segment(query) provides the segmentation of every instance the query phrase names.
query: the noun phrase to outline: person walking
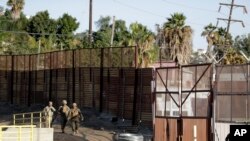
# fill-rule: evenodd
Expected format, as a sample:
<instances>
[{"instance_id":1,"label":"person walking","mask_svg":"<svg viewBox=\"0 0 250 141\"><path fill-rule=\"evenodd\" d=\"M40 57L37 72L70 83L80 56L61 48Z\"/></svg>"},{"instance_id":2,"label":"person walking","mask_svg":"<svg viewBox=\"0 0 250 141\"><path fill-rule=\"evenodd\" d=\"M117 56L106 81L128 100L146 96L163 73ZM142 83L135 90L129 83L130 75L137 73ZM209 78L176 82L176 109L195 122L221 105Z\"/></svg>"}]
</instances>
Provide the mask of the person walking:
<instances>
[{"instance_id":1,"label":"person walking","mask_svg":"<svg viewBox=\"0 0 250 141\"><path fill-rule=\"evenodd\" d=\"M49 101L48 106L46 106L43 110L43 118L45 122L45 128L49 128L52 127L52 123L54 112L56 112L56 110L53 106L53 102L51 101Z\"/></svg>"},{"instance_id":2,"label":"person walking","mask_svg":"<svg viewBox=\"0 0 250 141\"><path fill-rule=\"evenodd\" d=\"M73 103L72 105L72 109L71 107L69 115L68 119L69 119L71 123L72 129L74 135L78 134L78 129L80 125L80 121L83 121L83 116L80 109L78 108L76 103Z\"/></svg>"},{"instance_id":3,"label":"person walking","mask_svg":"<svg viewBox=\"0 0 250 141\"><path fill-rule=\"evenodd\" d=\"M62 106L59 107L58 112L58 113L61 117L61 127L62 133L65 133L64 129L65 129L68 119L67 119L70 109L67 105L67 101L65 100L62 101Z\"/></svg>"}]
</instances>

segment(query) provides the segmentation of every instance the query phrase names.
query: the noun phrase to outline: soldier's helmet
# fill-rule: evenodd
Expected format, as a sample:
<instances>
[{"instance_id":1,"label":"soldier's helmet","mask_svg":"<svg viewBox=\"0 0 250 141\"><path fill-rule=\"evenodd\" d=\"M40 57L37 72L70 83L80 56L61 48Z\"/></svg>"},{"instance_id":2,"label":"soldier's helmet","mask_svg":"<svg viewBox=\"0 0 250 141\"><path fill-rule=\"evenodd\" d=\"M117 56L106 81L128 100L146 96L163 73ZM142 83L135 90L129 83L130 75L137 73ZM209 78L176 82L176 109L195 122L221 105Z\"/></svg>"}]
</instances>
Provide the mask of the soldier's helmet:
<instances>
[{"instance_id":1,"label":"soldier's helmet","mask_svg":"<svg viewBox=\"0 0 250 141\"><path fill-rule=\"evenodd\" d=\"M72 104L73 107L77 107L77 104L75 103Z\"/></svg>"},{"instance_id":2,"label":"soldier's helmet","mask_svg":"<svg viewBox=\"0 0 250 141\"><path fill-rule=\"evenodd\" d=\"M66 99L65 101L64 99L62 102L63 105L66 105L67 103Z\"/></svg>"}]
</instances>

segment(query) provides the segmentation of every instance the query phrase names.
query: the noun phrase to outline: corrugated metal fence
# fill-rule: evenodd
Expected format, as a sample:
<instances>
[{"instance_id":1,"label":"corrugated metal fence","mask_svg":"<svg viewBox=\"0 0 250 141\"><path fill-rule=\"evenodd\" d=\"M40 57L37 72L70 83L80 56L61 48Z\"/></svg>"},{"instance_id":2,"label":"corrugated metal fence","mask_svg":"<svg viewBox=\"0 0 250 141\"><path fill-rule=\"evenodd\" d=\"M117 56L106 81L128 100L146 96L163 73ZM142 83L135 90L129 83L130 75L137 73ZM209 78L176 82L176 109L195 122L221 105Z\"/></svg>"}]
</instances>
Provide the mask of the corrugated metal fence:
<instances>
[{"instance_id":1,"label":"corrugated metal fence","mask_svg":"<svg viewBox=\"0 0 250 141\"><path fill-rule=\"evenodd\" d=\"M232 65L220 66L216 66L216 82L214 91L215 93L215 106L214 111L215 115L214 136L214 141L224 141L229 133L230 129L230 125L240 124L242 125L249 124L250 120L250 94L249 96L250 90L250 64L245 64L241 65Z\"/></svg>"},{"instance_id":2,"label":"corrugated metal fence","mask_svg":"<svg viewBox=\"0 0 250 141\"><path fill-rule=\"evenodd\" d=\"M135 47L123 47L119 48L111 48L85 49L54 52L41 54L8 56L0 56L0 102L8 102L19 105L46 104L50 99L58 106L64 98L70 102L68 103L77 102L80 107L90 107L98 109L101 112L107 112L128 119L133 119L133 123L135 123L142 119L142 122L152 125L151 90L151 82L153 79L153 70L149 68L143 69L136 69L135 64Z\"/></svg>"}]
</instances>

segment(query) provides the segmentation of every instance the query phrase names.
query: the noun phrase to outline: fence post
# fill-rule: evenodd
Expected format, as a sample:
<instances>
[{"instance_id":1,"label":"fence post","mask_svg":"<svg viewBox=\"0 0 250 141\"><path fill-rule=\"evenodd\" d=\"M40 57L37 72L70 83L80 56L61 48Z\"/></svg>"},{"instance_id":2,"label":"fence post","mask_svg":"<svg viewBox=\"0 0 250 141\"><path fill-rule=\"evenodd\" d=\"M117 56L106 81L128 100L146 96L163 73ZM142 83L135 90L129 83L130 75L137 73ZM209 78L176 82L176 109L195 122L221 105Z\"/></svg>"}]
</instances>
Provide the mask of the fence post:
<instances>
[{"instance_id":1,"label":"fence post","mask_svg":"<svg viewBox=\"0 0 250 141\"><path fill-rule=\"evenodd\" d=\"M29 55L29 71L28 69L29 73L28 86L29 84L28 89L28 106L32 105L31 104L31 84L32 86L31 79L32 81L31 76L31 55Z\"/></svg>"},{"instance_id":2,"label":"fence post","mask_svg":"<svg viewBox=\"0 0 250 141\"><path fill-rule=\"evenodd\" d=\"M73 50L72 53L72 101L75 102L75 50Z\"/></svg>"},{"instance_id":3,"label":"fence post","mask_svg":"<svg viewBox=\"0 0 250 141\"><path fill-rule=\"evenodd\" d=\"M121 80L120 87L122 90L122 94L121 98L122 96L121 100L122 98L121 102L119 96L118 98L118 101L122 103L121 104L122 109L121 112L122 120L124 120L124 116L125 102L125 98L124 100L125 96L126 81L125 72L125 71L122 67L120 70L120 78L121 78L120 82ZM119 116L119 113L118 114Z\"/></svg>"},{"instance_id":4,"label":"fence post","mask_svg":"<svg viewBox=\"0 0 250 141\"><path fill-rule=\"evenodd\" d=\"M13 87L14 83L13 85L14 81L14 57L12 54L11 59L11 70L10 83L10 90L11 100L11 104L14 104L14 97L12 96L14 96L13 92L14 93Z\"/></svg>"},{"instance_id":5,"label":"fence post","mask_svg":"<svg viewBox=\"0 0 250 141\"><path fill-rule=\"evenodd\" d=\"M138 45L136 45L135 48L135 62L134 60L135 64L135 68L138 68Z\"/></svg>"},{"instance_id":6,"label":"fence post","mask_svg":"<svg viewBox=\"0 0 250 141\"><path fill-rule=\"evenodd\" d=\"M100 99L99 103L100 101L99 107L99 111L102 112L103 110L103 76L104 78L103 73L103 67L104 63L103 65L104 59L104 48L101 48L101 53L100 68Z\"/></svg>"},{"instance_id":7,"label":"fence post","mask_svg":"<svg viewBox=\"0 0 250 141\"><path fill-rule=\"evenodd\" d=\"M132 124L135 125L136 123L136 113L137 109L136 111L137 107L137 103L136 105L137 101L137 94L138 90L137 92L138 84L138 77L139 79L138 74L138 70L139 69L135 68L135 72L134 85L134 90L133 103L133 107L132 120Z\"/></svg>"},{"instance_id":8,"label":"fence post","mask_svg":"<svg viewBox=\"0 0 250 141\"><path fill-rule=\"evenodd\" d=\"M52 99L52 56L51 58L52 53L50 51L49 55L50 53L50 65L49 69L50 73L49 78L49 101L53 100Z\"/></svg>"}]
</instances>

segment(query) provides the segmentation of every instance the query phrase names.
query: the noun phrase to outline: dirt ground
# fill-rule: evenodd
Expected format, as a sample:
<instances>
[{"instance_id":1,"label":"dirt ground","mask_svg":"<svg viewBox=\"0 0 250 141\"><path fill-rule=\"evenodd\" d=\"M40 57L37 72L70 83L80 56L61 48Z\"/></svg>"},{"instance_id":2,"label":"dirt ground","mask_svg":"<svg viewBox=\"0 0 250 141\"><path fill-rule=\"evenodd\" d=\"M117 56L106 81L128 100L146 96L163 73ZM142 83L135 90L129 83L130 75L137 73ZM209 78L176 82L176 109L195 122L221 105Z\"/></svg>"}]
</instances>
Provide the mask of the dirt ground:
<instances>
[{"instance_id":1,"label":"dirt ground","mask_svg":"<svg viewBox=\"0 0 250 141\"><path fill-rule=\"evenodd\" d=\"M112 141L114 140L114 136L116 133L120 133L124 132L124 128L120 128L120 127L127 126L131 124L131 121L130 121L118 119L118 121L113 122L111 121L113 116L109 114L101 114L92 109L82 109L85 120L81 124L78 135L73 135L72 132L71 128L69 123L68 123L64 133L61 133L60 122L60 117L57 118L53 124L54 132L54 141ZM16 106L5 104L4 105L0 103L0 125L10 125L11 123L12 116L10 116L14 113L26 112L35 111L40 111L37 109L42 109L43 106L34 106L29 108L25 107ZM139 133L147 135L152 135L152 129L145 127L141 127L138 133Z\"/></svg>"},{"instance_id":2,"label":"dirt ground","mask_svg":"<svg viewBox=\"0 0 250 141\"><path fill-rule=\"evenodd\" d=\"M113 135L111 131L99 130L83 127L82 126L79 130L79 133L77 135L73 135L71 130L68 126L66 129L66 133L61 133L60 127L61 126L58 125L54 126L54 141L71 141L69 140L76 141L112 141L113 139Z\"/></svg>"}]
</instances>

